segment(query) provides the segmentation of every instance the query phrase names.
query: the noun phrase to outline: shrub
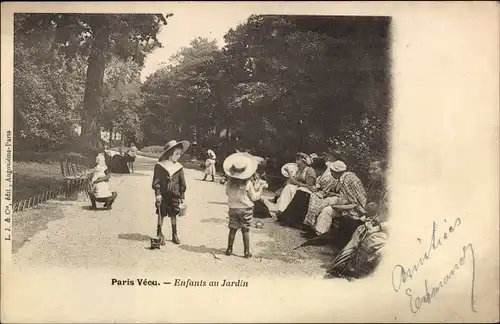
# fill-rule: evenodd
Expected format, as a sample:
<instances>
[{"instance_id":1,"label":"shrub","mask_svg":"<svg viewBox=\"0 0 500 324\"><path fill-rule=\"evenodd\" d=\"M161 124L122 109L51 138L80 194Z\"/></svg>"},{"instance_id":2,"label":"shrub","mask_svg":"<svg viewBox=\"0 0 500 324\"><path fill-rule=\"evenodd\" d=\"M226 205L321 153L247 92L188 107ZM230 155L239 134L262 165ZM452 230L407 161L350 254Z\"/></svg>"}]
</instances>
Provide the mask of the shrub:
<instances>
[{"instance_id":1,"label":"shrub","mask_svg":"<svg viewBox=\"0 0 500 324\"><path fill-rule=\"evenodd\" d=\"M337 150L340 154L339 158L344 159L349 169L359 174L362 179L366 181L367 172L370 162L378 159L385 158L387 154L387 123L382 121L381 117L375 116L363 118L359 123L354 123L346 124L340 131L340 135L328 140L331 149Z\"/></svg>"}]
</instances>

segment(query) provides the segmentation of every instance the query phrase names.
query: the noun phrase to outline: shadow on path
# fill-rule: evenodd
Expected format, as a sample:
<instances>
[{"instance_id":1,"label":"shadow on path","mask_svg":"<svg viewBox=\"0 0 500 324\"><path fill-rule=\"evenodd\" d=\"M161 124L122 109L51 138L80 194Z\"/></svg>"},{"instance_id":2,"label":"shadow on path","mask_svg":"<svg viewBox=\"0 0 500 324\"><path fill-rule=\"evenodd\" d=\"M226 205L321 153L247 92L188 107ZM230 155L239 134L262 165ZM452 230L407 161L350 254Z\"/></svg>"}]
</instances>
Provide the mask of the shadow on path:
<instances>
[{"instance_id":1,"label":"shadow on path","mask_svg":"<svg viewBox=\"0 0 500 324\"><path fill-rule=\"evenodd\" d=\"M150 241L150 237L151 236L138 233L128 233L124 234L119 234L116 236L120 239L123 239L137 241Z\"/></svg>"},{"instance_id":2,"label":"shadow on path","mask_svg":"<svg viewBox=\"0 0 500 324\"><path fill-rule=\"evenodd\" d=\"M212 223L226 225L228 222L227 217L226 219L218 218L207 218L200 220L200 222L205 223Z\"/></svg>"},{"instance_id":3,"label":"shadow on path","mask_svg":"<svg viewBox=\"0 0 500 324\"><path fill-rule=\"evenodd\" d=\"M105 203L98 203L97 207L98 208L94 209L90 206L82 206L81 209L89 211L99 212L102 211L108 211L107 209L99 205L103 205Z\"/></svg>"},{"instance_id":4,"label":"shadow on path","mask_svg":"<svg viewBox=\"0 0 500 324\"><path fill-rule=\"evenodd\" d=\"M211 204L224 205L226 205L229 203L225 202L215 202L211 201L207 203Z\"/></svg>"},{"instance_id":5,"label":"shadow on path","mask_svg":"<svg viewBox=\"0 0 500 324\"><path fill-rule=\"evenodd\" d=\"M184 245L180 244L179 248L189 252L200 253L208 253L218 255L225 255L224 253L225 249L211 248L207 247L204 245L198 246Z\"/></svg>"},{"instance_id":6,"label":"shadow on path","mask_svg":"<svg viewBox=\"0 0 500 324\"><path fill-rule=\"evenodd\" d=\"M267 219L261 219L264 225L263 231L267 234L270 240L263 242L256 242L256 246L265 248L258 253L259 257L270 260L280 260L287 263L298 263L304 260L319 259L322 265L329 265L337 252L328 245L320 246L307 246L294 250L294 248L298 246L306 240L299 235L300 231L296 229L287 227L283 227L276 223L274 219Z\"/></svg>"}]
</instances>

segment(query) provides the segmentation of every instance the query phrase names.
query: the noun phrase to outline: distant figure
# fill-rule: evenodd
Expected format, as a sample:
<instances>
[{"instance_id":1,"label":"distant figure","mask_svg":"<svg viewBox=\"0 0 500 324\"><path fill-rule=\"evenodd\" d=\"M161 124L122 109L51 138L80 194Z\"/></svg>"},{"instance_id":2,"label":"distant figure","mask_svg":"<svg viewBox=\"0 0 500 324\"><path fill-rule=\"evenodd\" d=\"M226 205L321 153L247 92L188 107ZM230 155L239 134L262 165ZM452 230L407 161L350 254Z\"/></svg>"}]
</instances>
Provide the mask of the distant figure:
<instances>
[{"instance_id":1,"label":"distant figure","mask_svg":"<svg viewBox=\"0 0 500 324\"><path fill-rule=\"evenodd\" d=\"M135 143L132 142L127 152L128 158L127 162L127 166L132 174L134 171L134 164L136 157L136 153L138 150L135 144Z\"/></svg>"},{"instance_id":2,"label":"distant figure","mask_svg":"<svg viewBox=\"0 0 500 324\"><path fill-rule=\"evenodd\" d=\"M215 177L216 169L215 171L216 156L214 151L210 149L207 151L208 157L205 163L205 175L202 181L206 181L207 177L210 175L212 178L212 182L215 182Z\"/></svg>"}]
</instances>

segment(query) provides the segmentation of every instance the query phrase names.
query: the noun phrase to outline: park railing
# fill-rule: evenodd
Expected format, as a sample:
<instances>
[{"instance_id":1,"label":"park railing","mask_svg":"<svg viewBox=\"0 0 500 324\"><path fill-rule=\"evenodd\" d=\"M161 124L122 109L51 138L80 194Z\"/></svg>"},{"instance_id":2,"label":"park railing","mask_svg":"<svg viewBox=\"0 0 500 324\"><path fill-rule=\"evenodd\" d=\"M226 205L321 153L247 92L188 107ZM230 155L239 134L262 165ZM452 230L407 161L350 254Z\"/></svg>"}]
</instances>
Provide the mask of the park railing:
<instances>
[{"instance_id":1,"label":"park railing","mask_svg":"<svg viewBox=\"0 0 500 324\"><path fill-rule=\"evenodd\" d=\"M46 190L41 194L31 197L25 200L19 201L13 203L12 209L14 213L23 211L46 202L57 198L61 196L64 196L68 198L73 196L80 191L83 191L87 197L87 190L85 190L89 187L90 181L89 177L76 180L72 181L68 183L64 183L57 188Z\"/></svg>"},{"instance_id":2,"label":"park railing","mask_svg":"<svg viewBox=\"0 0 500 324\"><path fill-rule=\"evenodd\" d=\"M46 190L39 195L33 196L28 199L14 202L12 208L14 213L23 211L51 200L63 196L66 198L74 197L78 192L83 191L86 196L88 195L87 191L90 187L90 166L87 159L79 156L65 155L59 155L59 159L62 177L62 182L58 187Z\"/></svg>"}]
</instances>

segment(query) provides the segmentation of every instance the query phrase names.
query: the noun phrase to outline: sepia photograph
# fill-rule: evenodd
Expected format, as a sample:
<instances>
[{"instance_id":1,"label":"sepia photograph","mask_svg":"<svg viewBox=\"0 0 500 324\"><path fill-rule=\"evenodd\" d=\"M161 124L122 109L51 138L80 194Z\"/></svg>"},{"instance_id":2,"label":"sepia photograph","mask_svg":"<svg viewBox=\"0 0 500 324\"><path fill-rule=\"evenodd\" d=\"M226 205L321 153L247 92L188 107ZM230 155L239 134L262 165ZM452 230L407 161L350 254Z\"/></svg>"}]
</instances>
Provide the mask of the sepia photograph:
<instances>
[{"instance_id":1,"label":"sepia photograph","mask_svg":"<svg viewBox=\"0 0 500 324\"><path fill-rule=\"evenodd\" d=\"M77 3L11 5L2 20L2 63L2 117L2 283L10 282L2 290L2 317L5 322L403 322L465 322L498 320L499 291L498 262L498 196L498 122L498 53L498 23L486 32L495 20L488 10L499 6L453 4L433 7L417 1L401 3L304 3L281 8L279 3L149 3L103 3L102 9ZM466 108L478 98L483 98L477 114ZM20 300L32 311L20 311ZM478 28L459 31L460 24ZM473 57L480 52L484 54L482 63ZM479 173L488 174L488 180L480 180ZM291 309L287 316L279 309Z\"/></svg>"},{"instance_id":2,"label":"sepia photograph","mask_svg":"<svg viewBox=\"0 0 500 324\"><path fill-rule=\"evenodd\" d=\"M105 264L111 267L194 269L247 275L264 270L265 275L327 276L333 278L360 279L374 271L389 237L384 225L388 218L385 172L387 165L389 114L391 105L390 84L390 17L251 15L236 25L228 19L225 34L208 36L193 33L183 46L169 45L168 35L184 30L192 22L175 20L175 14L14 14L14 90L13 261L23 265L79 267Z\"/></svg>"}]
</instances>

